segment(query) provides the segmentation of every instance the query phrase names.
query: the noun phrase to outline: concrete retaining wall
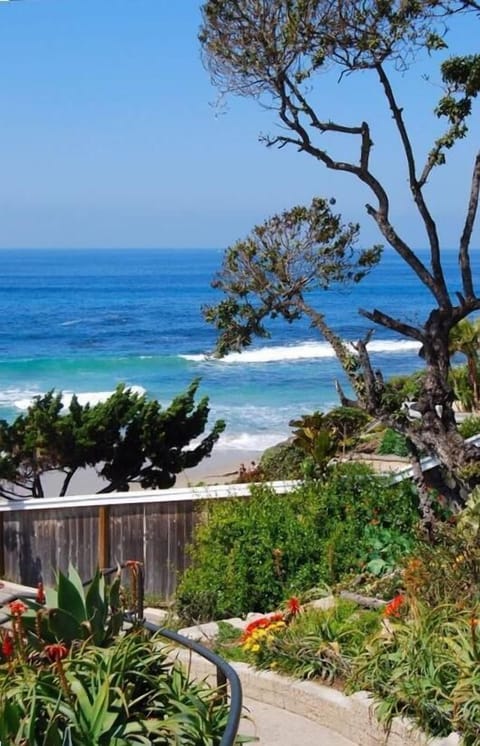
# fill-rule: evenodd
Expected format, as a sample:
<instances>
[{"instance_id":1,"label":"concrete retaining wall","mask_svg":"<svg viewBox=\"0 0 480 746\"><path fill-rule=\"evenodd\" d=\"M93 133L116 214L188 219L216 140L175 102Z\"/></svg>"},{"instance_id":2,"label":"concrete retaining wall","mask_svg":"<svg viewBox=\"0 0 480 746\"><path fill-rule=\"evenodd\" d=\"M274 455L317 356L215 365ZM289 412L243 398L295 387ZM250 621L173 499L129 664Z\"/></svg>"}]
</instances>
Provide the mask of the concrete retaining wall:
<instances>
[{"instance_id":1,"label":"concrete retaining wall","mask_svg":"<svg viewBox=\"0 0 480 746\"><path fill-rule=\"evenodd\" d=\"M330 687L313 682L296 680L267 671L258 671L243 663L232 664L241 679L244 696L294 713L330 729L359 746L452 746L460 746L460 736L454 732L447 737L430 739L407 720L399 717L394 719L388 735L375 718L372 697L366 692L360 692L348 696ZM196 678L208 678L214 686L215 678L212 666L195 654L191 655L186 651L181 651L178 656Z\"/></svg>"}]
</instances>

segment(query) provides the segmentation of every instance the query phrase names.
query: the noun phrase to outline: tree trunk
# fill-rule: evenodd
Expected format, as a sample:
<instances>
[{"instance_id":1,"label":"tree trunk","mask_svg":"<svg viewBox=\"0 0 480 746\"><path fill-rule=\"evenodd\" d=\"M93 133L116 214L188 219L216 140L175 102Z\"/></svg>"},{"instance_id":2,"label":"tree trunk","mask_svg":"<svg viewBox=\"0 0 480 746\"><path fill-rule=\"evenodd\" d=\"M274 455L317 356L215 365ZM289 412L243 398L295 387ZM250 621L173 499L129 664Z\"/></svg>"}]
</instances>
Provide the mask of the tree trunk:
<instances>
[{"instance_id":1,"label":"tree trunk","mask_svg":"<svg viewBox=\"0 0 480 746\"><path fill-rule=\"evenodd\" d=\"M480 469L474 469L479 466L480 451L477 446L465 443L457 428L453 406L454 394L449 382L450 360L448 342L450 326L449 319L441 319L440 312L433 312L428 322L422 353L426 363L426 373L423 386L416 408L422 415L421 421L410 422L406 430L407 435L419 450L427 450L429 455L436 455L445 471L446 487L450 488L453 483L459 504L463 504L470 489L480 482Z\"/></svg>"}]
</instances>

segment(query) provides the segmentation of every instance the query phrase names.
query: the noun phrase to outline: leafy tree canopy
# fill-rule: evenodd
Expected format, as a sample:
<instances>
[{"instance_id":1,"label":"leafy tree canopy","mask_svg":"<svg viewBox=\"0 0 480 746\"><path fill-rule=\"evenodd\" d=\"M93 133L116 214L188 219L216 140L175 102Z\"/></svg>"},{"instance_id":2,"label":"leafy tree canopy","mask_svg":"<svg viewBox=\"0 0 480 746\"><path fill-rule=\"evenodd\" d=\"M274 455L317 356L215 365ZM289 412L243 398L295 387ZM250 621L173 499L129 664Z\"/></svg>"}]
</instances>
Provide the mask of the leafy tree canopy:
<instances>
[{"instance_id":1,"label":"leafy tree canopy","mask_svg":"<svg viewBox=\"0 0 480 746\"><path fill-rule=\"evenodd\" d=\"M94 467L107 484L99 492L128 491L130 483L137 483L144 488L166 488L174 486L176 475L184 469L196 466L204 457L209 456L225 425L223 421L217 421L210 432L194 446L189 445L204 433L209 413L208 399L204 398L196 405L194 399L200 382L196 379L185 392L176 397L168 407L162 408L157 400L149 401L145 395L140 395L121 385L105 402L82 406L74 395L68 409L63 406L61 393L50 392L43 396L36 397L26 413L19 416L11 423L0 421L0 495L9 499L28 496L44 497L42 479L47 473L59 472L64 476L59 496L65 495L75 473L81 468Z\"/></svg>"}]
</instances>

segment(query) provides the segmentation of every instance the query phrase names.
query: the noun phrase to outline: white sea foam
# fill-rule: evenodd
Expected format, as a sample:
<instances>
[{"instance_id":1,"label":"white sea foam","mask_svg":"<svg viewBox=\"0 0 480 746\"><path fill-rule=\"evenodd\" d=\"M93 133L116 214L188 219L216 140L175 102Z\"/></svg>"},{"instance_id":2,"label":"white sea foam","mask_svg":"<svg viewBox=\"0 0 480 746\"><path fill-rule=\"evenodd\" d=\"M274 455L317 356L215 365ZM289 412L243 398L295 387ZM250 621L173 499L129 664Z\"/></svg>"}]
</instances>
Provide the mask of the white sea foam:
<instances>
[{"instance_id":1,"label":"white sea foam","mask_svg":"<svg viewBox=\"0 0 480 746\"><path fill-rule=\"evenodd\" d=\"M283 441L288 437L288 432L268 433L248 433L244 432L228 436L221 436L216 447L220 450L239 451L262 451Z\"/></svg>"},{"instance_id":2,"label":"white sea foam","mask_svg":"<svg viewBox=\"0 0 480 746\"><path fill-rule=\"evenodd\" d=\"M59 325L63 327L67 327L77 325L82 323L83 321L83 319L74 319L69 321L61 322Z\"/></svg>"},{"instance_id":3,"label":"white sea foam","mask_svg":"<svg viewBox=\"0 0 480 746\"><path fill-rule=\"evenodd\" d=\"M242 352L233 352L220 359L215 357L203 354L189 355L180 355L184 359L195 362L214 362L226 364L236 364L282 362L324 358L335 358L335 352L328 342L305 342L297 345L285 346L272 346L246 350ZM373 340L368 345L368 351L375 353L399 354L420 349L420 343L407 340Z\"/></svg>"},{"instance_id":4,"label":"white sea foam","mask_svg":"<svg viewBox=\"0 0 480 746\"><path fill-rule=\"evenodd\" d=\"M105 401L115 392L111 391L100 391L98 392L91 392L77 393L76 396L80 405L84 406L89 403L92 406ZM26 410L33 404L34 396L18 399L8 402L14 405L17 409ZM75 393L66 391L62 393L62 403L65 408L69 407ZM134 394L142 395L146 393L145 389L140 386L131 386L127 388ZM35 396L42 395L38 391Z\"/></svg>"},{"instance_id":5,"label":"white sea foam","mask_svg":"<svg viewBox=\"0 0 480 746\"><path fill-rule=\"evenodd\" d=\"M29 388L21 389L14 387L10 387L0 391L0 407L10 407L15 406L16 401L28 398L29 401L32 401L34 397L39 395L40 393L36 388Z\"/></svg>"}]
</instances>

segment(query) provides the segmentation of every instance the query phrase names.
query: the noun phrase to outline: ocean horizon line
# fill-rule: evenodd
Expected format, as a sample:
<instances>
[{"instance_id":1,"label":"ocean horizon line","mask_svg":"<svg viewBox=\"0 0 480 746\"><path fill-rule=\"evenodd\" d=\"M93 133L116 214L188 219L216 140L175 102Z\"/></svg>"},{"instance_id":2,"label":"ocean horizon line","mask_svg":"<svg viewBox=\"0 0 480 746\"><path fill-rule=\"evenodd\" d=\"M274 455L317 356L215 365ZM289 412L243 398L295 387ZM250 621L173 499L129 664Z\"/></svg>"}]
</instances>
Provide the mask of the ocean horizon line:
<instances>
[{"instance_id":1,"label":"ocean horizon line","mask_svg":"<svg viewBox=\"0 0 480 746\"><path fill-rule=\"evenodd\" d=\"M88 246L0 246L0 252L7 251L88 251L190 251L226 251L229 246L213 246L209 245L195 246L171 246L167 245L157 246L96 246L90 245ZM395 255L398 253L391 247L387 245L384 249L385 254ZM413 246L412 251L429 252L427 247ZM452 246L444 246L441 251L458 251L458 247ZM480 246L471 248L474 251L480 250ZM238 240L233 237L232 242Z\"/></svg>"}]
</instances>

